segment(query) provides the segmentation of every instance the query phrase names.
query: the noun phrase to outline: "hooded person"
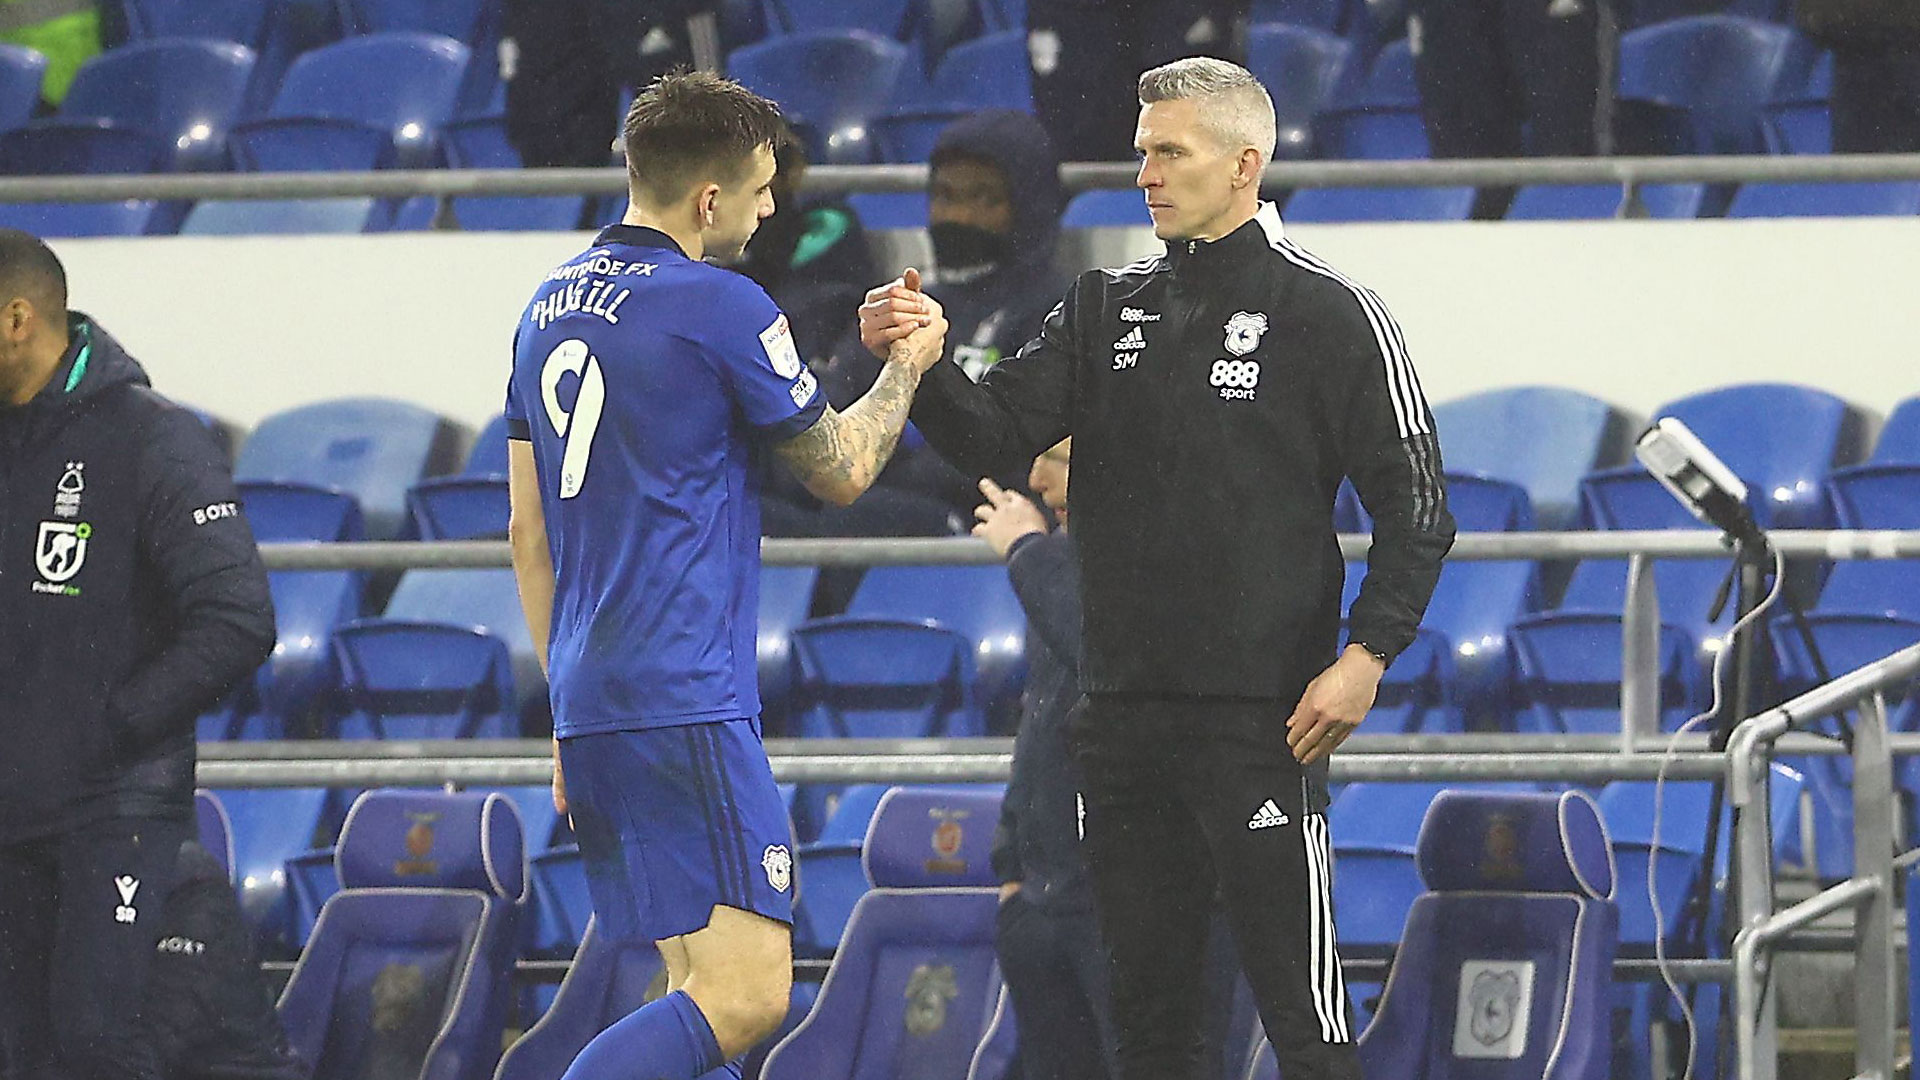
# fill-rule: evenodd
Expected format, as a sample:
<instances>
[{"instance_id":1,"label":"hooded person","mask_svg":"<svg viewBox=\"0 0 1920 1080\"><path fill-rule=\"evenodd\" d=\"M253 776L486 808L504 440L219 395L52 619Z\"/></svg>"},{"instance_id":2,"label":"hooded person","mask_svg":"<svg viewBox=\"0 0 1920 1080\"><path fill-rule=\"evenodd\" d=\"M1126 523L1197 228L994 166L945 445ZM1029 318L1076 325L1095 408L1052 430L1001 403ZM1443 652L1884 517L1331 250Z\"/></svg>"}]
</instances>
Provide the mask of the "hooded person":
<instances>
[{"instance_id":1,"label":"hooded person","mask_svg":"<svg viewBox=\"0 0 1920 1080\"><path fill-rule=\"evenodd\" d=\"M0 584L0 920L0 1053L8 1077L106 1077L153 1080L155 1047L136 1028L177 871L176 856L194 818L195 720L267 659L276 638L268 581L221 449L198 416L153 391L143 368L92 318L68 308L66 271L46 244L26 233L0 229Z\"/></svg>"},{"instance_id":2,"label":"hooded person","mask_svg":"<svg viewBox=\"0 0 1920 1080\"><path fill-rule=\"evenodd\" d=\"M951 328L948 339L954 360L976 381L999 360L1012 354L1035 334L1068 280L1053 265L1065 195L1059 176L1059 160L1045 127L1029 113L990 109L958 119L942 131L929 160L929 226L934 265L925 277L925 290L943 305ZM964 475L939 458L910 427L879 485L928 495L970 520L979 478ZM852 333L839 346L821 374L831 402L851 404L872 383L879 365ZM1016 487L1023 477L999 478Z\"/></svg>"}]
</instances>

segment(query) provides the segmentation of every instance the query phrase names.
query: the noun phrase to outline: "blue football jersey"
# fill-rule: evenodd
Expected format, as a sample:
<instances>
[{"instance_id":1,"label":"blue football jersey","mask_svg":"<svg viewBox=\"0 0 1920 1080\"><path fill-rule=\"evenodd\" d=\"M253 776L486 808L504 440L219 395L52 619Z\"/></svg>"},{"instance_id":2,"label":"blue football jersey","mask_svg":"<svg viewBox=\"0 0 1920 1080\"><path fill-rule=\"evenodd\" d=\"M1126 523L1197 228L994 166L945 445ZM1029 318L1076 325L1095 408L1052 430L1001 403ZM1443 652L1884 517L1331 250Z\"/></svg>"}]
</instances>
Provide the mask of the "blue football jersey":
<instances>
[{"instance_id":1,"label":"blue football jersey","mask_svg":"<svg viewBox=\"0 0 1920 1080\"><path fill-rule=\"evenodd\" d=\"M593 248L551 272L535 293L517 329L506 407L510 436L531 440L557 584L548 652L555 731L561 737L753 716L760 712L756 668L760 519L755 462L764 446L807 430L827 407L817 381L798 356L786 318L762 289L747 277L686 258L669 236L651 229L616 224L601 232Z\"/></svg>"}]
</instances>

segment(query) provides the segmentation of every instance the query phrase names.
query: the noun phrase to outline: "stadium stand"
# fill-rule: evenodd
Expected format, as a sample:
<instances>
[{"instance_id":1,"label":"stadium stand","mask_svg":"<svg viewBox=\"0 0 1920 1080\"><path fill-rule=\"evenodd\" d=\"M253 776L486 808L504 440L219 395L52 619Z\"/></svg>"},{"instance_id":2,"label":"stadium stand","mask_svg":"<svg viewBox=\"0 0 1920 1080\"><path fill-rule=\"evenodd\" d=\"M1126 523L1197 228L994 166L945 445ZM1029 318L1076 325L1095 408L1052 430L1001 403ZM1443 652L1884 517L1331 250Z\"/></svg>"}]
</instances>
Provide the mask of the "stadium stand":
<instances>
[{"instance_id":1,"label":"stadium stand","mask_svg":"<svg viewBox=\"0 0 1920 1080\"><path fill-rule=\"evenodd\" d=\"M1611 968L1618 933L1614 867L1604 823L1590 798L1578 792L1551 794L1448 791L1435 798L1420 833L1416 861L1427 890L1413 901L1395 964L1373 1020L1358 1038L1361 1061L1372 1076L1431 1076L1436 1061L1469 1066L1475 1076L1601 1079L1609 1075ZM1248 1080L1277 1080L1279 1071L1270 1047L1263 1047ZM1505 1010L1485 1010L1488 999L1505 1002ZM1506 1022L1490 1024L1480 1017L1494 1015Z\"/></svg>"},{"instance_id":2,"label":"stadium stand","mask_svg":"<svg viewBox=\"0 0 1920 1080\"><path fill-rule=\"evenodd\" d=\"M487 1080L497 1063L506 1016L518 918L525 899L526 871L521 825L511 800L495 795L373 791L356 800L342 829L337 857L342 889L328 900L280 1000L279 1012L291 1043L323 1080L361 1076L376 1063L398 1075L440 1076L453 1080ZM382 1023L373 1023L376 1002L382 1006Z\"/></svg>"},{"instance_id":3,"label":"stadium stand","mask_svg":"<svg viewBox=\"0 0 1920 1080\"><path fill-rule=\"evenodd\" d=\"M238 480L305 484L344 491L357 499L365 515L368 538L385 539L398 535L405 519L407 490L424 478L453 471L463 434L456 424L415 405L372 397L317 403L266 418L257 425L241 447L235 469Z\"/></svg>"},{"instance_id":4,"label":"stadium stand","mask_svg":"<svg viewBox=\"0 0 1920 1080\"><path fill-rule=\"evenodd\" d=\"M291 64L264 119L235 126L231 135L236 165L249 170L274 171L323 169L354 170L394 165L420 167L433 164L440 129L451 119L468 60L468 47L450 38L422 33L388 33L351 38L304 53Z\"/></svg>"},{"instance_id":5,"label":"stadium stand","mask_svg":"<svg viewBox=\"0 0 1920 1080\"><path fill-rule=\"evenodd\" d=\"M227 130L242 117L256 54L246 46L215 40L164 39L132 42L93 58L80 68L56 116L30 122L0 139L0 158L9 173L63 174L223 169L227 161Z\"/></svg>"},{"instance_id":6,"label":"stadium stand","mask_svg":"<svg viewBox=\"0 0 1920 1080\"><path fill-rule=\"evenodd\" d=\"M988 792L898 788L882 798L867 836L863 860L872 889L859 899L812 1011L766 1058L762 1080L829 1075L898 1074L905 1070L932 1080L965 1078L1002 995L993 935L998 899L988 857L1000 797Z\"/></svg>"},{"instance_id":7,"label":"stadium stand","mask_svg":"<svg viewBox=\"0 0 1920 1080\"><path fill-rule=\"evenodd\" d=\"M546 1013L502 1056L493 1080L548 1080L563 1073L576 1055L596 1034L657 996L664 987L663 966L658 950L649 942L620 942L607 939L588 925L556 997Z\"/></svg>"}]
</instances>

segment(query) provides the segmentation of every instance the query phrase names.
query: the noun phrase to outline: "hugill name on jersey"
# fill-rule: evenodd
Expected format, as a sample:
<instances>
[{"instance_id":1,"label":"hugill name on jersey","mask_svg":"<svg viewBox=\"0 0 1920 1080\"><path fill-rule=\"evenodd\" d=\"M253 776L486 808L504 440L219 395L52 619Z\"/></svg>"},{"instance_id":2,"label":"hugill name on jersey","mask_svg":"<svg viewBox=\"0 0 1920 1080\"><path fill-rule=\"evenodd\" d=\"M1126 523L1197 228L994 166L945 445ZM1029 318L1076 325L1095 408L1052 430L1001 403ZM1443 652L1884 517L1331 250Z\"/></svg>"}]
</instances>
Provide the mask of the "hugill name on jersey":
<instances>
[{"instance_id":1,"label":"hugill name on jersey","mask_svg":"<svg viewBox=\"0 0 1920 1080\"><path fill-rule=\"evenodd\" d=\"M577 311L599 316L613 326L619 323L618 310L631 294L631 290L622 288L615 294L616 286L608 282L581 282L569 286L535 302L530 313L537 326L543 330L557 318Z\"/></svg>"}]
</instances>

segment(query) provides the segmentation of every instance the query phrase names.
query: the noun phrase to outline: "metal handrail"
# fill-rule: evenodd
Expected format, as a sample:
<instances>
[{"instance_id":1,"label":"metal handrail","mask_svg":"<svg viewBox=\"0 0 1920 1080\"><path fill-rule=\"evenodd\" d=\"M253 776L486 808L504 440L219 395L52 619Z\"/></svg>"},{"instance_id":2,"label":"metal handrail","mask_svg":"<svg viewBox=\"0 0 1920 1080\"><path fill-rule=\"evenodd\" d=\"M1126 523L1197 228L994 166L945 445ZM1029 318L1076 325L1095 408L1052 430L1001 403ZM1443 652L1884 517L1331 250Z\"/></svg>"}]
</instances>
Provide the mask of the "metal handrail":
<instances>
[{"instance_id":1,"label":"metal handrail","mask_svg":"<svg viewBox=\"0 0 1920 1080\"><path fill-rule=\"evenodd\" d=\"M1768 992L1770 948L1781 936L1826 914L1846 908L1854 908L1856 1072L1861 1077L1891 1078L1893 1068L1895 973L1893 916L1895 789L1892 780L1893 739L1887 729L1886 691L1920 676L1920 645L1913 645L1743 721L1730 736L1726 750L1730 801L1734 809L1734 876L1739 928L1733 940L1736 1059L1740 1080L1774 1080L1778 1064L1778 995ZM1851 743L1855 873L1847 880L1781 912L1774 912L1768 792L1770 761L1780 740L1799 724L1846 710L1857 711Z\"/></svg>"},{"instance_id":2,"label":"metal handrail","mask_svg":"<svg viewBox=\"0 0 1920 1080\"><path fill-rule=\"evenodd\" d=\"M1647 557L1695 559L1730 558L1731 553L1718 534L1704 530L1460 533L1448 558L1460 561L1539 560ZM498 568L510 566L510 549L506 541L272 543L259 545L269 570L392 570L418 568ZM969 537L905 538L763 539L761 560L768 565L863 566L933 564L993 564L1000 561L985 542ZM1773 547L1786 557L1837 560L1920 558L1920 531L1861 531L1781 530L1768 534ZM1372 541L1366 534L1344 534L1339 538L1344 559L1364 558Z\"/></svg>"},{"instance_id":3,"label":"metal handrail","mask_svg":"<svg viewBox=\"0 0 1920 1080\"><path fill-rule=\"evenodd\" d=\"M1763 155L1445 160L1279 162L1268 166L1263 180L1272 188L1490 185L1790 182L1848 182L1920 179L1920 154L1895 155ZM438 170L380 170L356 172L177 174L0 178L0 202L97 202L133 199L178 200L237 200L348 197L399 198L416 197L619 195L626 191L624 168ZM817 166L808 170L802 189L809 192L924 191L928 172L925 165ZM1060 176L1067 192L1133 187L1136 168L1127 162L1063 164Z\"/></svg>"},{"instance_id":4,"label":"metal handrail","mask_svg":"<svg viewBox=\"0 0 1920 1080\"><path fill-rule=\"evenodd\" d=\"M532 740L311 741L208 743L201 747L198 782L206 787L371 786L512 786L545 784L550 778L550 747L546 739ZM1374 736L1349 741L1330 763L1334 781L1537 780L1605 781L1619 779L1650 780L1659 774L1665 738L1640 740L1636 753L1620 754L1613 736L1466 735ZM782 782L1000 782L1010 776L1012 742L1004 738L912 740L770 739L767 746L775 778ZM1725 775L1726 757L1711 751L1703 737L1683 737L1666 775L1670 779L1710 779ZM1810 756L1848 752L1835 741L1802 734L1780 742L1782 753ZM1889 740L1893 752L1920 756L1920 734L1901 734Z\"/></svg>"}]
</instances>

